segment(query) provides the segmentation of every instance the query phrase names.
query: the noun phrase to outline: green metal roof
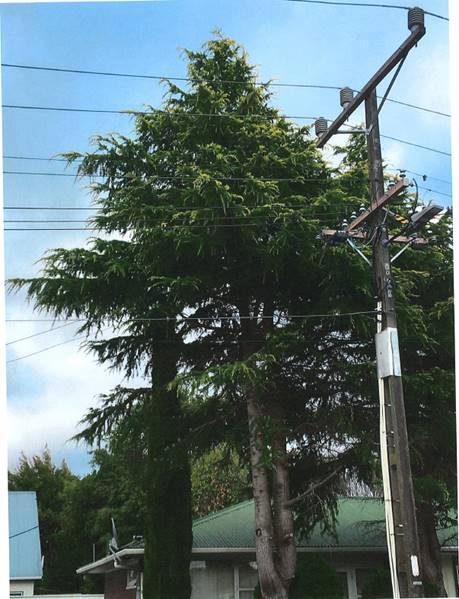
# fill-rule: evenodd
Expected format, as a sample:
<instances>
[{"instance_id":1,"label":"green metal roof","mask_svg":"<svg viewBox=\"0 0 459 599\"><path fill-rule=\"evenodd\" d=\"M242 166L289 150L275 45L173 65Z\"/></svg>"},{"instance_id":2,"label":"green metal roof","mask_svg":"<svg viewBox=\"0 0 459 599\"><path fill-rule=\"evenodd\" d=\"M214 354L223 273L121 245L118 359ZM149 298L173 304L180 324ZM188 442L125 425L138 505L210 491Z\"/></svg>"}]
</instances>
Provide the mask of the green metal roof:
<instances>
[{"instance_id":1,"label":"green metal roof","mask_svg":"<svg viewBox=\"0 0 459 599\"><path fill-rule=\"evenodd\" d=\"M297 539L298 546L308 548L352 549L363 548L385 550L386 544L383 500L375 498L355 498L351 497L338 499L338 508L336 530L336 538L323 532L322 527L317 525L308 539ZM220 548L224 549L241 548L253 549L255 524L254 517L254 505L253 500L249 500L196 520L193 527L193 549ZM457 547L457 527L438 530L440 542L449 547Z\"/></svg>"}]
</instances>

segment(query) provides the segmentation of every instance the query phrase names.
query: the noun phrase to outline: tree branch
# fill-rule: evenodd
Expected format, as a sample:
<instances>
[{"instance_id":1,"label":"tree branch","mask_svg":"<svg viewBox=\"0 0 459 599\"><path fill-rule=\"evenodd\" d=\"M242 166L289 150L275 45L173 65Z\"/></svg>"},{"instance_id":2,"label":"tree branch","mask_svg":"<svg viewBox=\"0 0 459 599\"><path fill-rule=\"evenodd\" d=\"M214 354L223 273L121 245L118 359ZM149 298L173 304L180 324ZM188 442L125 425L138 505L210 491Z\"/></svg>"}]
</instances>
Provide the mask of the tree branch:
<instances>
[{"instance_id":1,"label":"tree branch","mask_svg":"<svg viewBox=\"0 0 459 599\"><path fill-rule=\"evenodd\" d=\"M300 501L304 499L314 491L314 490L323 485L339 473L338 472L342 470L343 466L339 466L323 478L311 484L306 491L302 493L296 497L284 502L284 506L289 507L293 506Z\"/></svg>"}]
</instances>

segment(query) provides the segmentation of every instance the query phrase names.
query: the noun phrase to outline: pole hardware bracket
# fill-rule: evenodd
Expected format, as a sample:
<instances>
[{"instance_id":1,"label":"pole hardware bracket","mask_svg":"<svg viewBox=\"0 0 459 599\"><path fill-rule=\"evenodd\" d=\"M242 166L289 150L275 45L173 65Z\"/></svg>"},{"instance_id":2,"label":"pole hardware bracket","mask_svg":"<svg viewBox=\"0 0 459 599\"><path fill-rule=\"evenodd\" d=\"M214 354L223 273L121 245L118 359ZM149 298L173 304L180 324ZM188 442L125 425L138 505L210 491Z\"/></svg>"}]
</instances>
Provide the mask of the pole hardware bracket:
<instances>
[{"instance_id":1,"label":"pole hardware bracket","mask_svg":"<svg viewBox=\"0 0 459 599\"><path fill-rule=\"evenodd\" d=\"M372 265L371 261L367 258L354 242L349 236L346 240L347 242L356 253L371 267Z\"/></svg>"}]
</instances>

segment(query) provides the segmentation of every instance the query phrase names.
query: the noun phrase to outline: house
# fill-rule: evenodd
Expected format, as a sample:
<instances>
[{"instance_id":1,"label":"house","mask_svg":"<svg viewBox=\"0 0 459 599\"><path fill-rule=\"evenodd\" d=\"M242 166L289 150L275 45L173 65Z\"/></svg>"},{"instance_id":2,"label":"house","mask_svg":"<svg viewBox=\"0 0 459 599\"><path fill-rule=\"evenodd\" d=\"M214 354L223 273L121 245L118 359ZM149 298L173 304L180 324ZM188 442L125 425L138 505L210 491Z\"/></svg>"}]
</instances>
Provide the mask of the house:
<instances>
[{"instance_id":1,"label":"house","mask_svg":"<svg viewBox=\"0 0 459 599\"><path fill-rule=\"evenodd\" d=\"M252 599L257 580L254 543L254 506L251 499L194 521L191 570L192 588L192 599ZM342 578L347 590L346 599L359 599L365 579L372 571L385 565L387 557L383 501L375 498L360 498L340 498L338 505L336 537L323 532L320 526L316 526L309 538L298 542L298 551L318 553L331 563ZM143 544L141 538L135 538L132 542L121 548L118 552L81 567L77 572L81 574L103 574L105 578L105 599L138 599L142 598ZM457 597L457 529L438 530L442 551L442 562L444 581L448 596Z\"/></svg>"},{"instance_id":2,"label":"house","mask_svg":"<svg viewBox=\"0 0 459 599\"><path fill-rule=\"evenodd\" d=\"M34 595L34 581L42 579L42 559L40 543L38 515L36 492L29 492L8 492L9 520L9 548L10 570L10 597L29 597Z\"/></svg>"}]
</instances>

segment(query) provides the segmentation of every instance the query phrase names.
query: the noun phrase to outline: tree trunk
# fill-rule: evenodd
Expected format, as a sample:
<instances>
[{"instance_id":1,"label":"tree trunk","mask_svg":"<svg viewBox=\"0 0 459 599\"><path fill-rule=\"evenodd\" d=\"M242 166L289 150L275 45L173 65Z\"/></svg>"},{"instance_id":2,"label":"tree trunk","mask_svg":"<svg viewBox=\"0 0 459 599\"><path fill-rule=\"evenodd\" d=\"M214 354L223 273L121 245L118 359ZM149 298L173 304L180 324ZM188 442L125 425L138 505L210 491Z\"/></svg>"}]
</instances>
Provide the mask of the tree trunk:
<instances>
[{"instance_id":1,"label":"tree trunk","mask_svg":"<svg viewBox=\"0 0 459 599\"><path fill-rule=\"evenodd\" d=\"M275 435L273 443L273 450L275 457L275 466L273 476L273 493L274 525L277 551L276 558L279 572L286 587L288 588L295 575L296 567L296 548L294 538L294 526L292 510L287 503L290 498L288 471L288 460L286 446L286 439L284 434L281 432Z\"/></svg>"},{"instance_id":2,"label":"tree trunk","mask_svg":"<svg viewBox=\"0 0 459 599\"><path fill-rule=\"evenodd\" d=\"M421 569L426 595L430 597L448 597L444 585L441 564L441 557L440 546L436 531L434 511L432 505L426 502L419 502L417 508L417 513L418 531L420 543L420 553Z\"/></svg>"},{"instance_id":3,"label":"tree trunk","mask_svg":"<svg viewBox=\"0 0 459 599\"><path fill-rule=\"evenodd\" d=\"M186 447L180 444L180 438L184 436L182 411L176 391L167 389L167 384L175 378L177 370L177 359L173 332L169 331L168 341L154 353L152 397L147 407L146 426L148 453L146 492L148 506L145 530L144 584L143 599L189 599L191 595L191 586L189 566L191 557L192 539L191 482L190 466Z\"/></svg>"},{"instance_id":4,"label":"tree trunk","mask_svg":"<svg viewBox=\"0 0 459 599\"><path fill-rule=\"evenodd\" d=\"M255 540L256 556L260 586L263 599L288 599L288 592L277 570L274 555L274 532L270 497L269 480L267 468L261 464L262 456L262 447L265 441L259 427L259 422L263 416L254 389L249 389L246 395L249 428L250 446L250 460L251 464L255 510Z\"/></svg>"}]
</instances>

